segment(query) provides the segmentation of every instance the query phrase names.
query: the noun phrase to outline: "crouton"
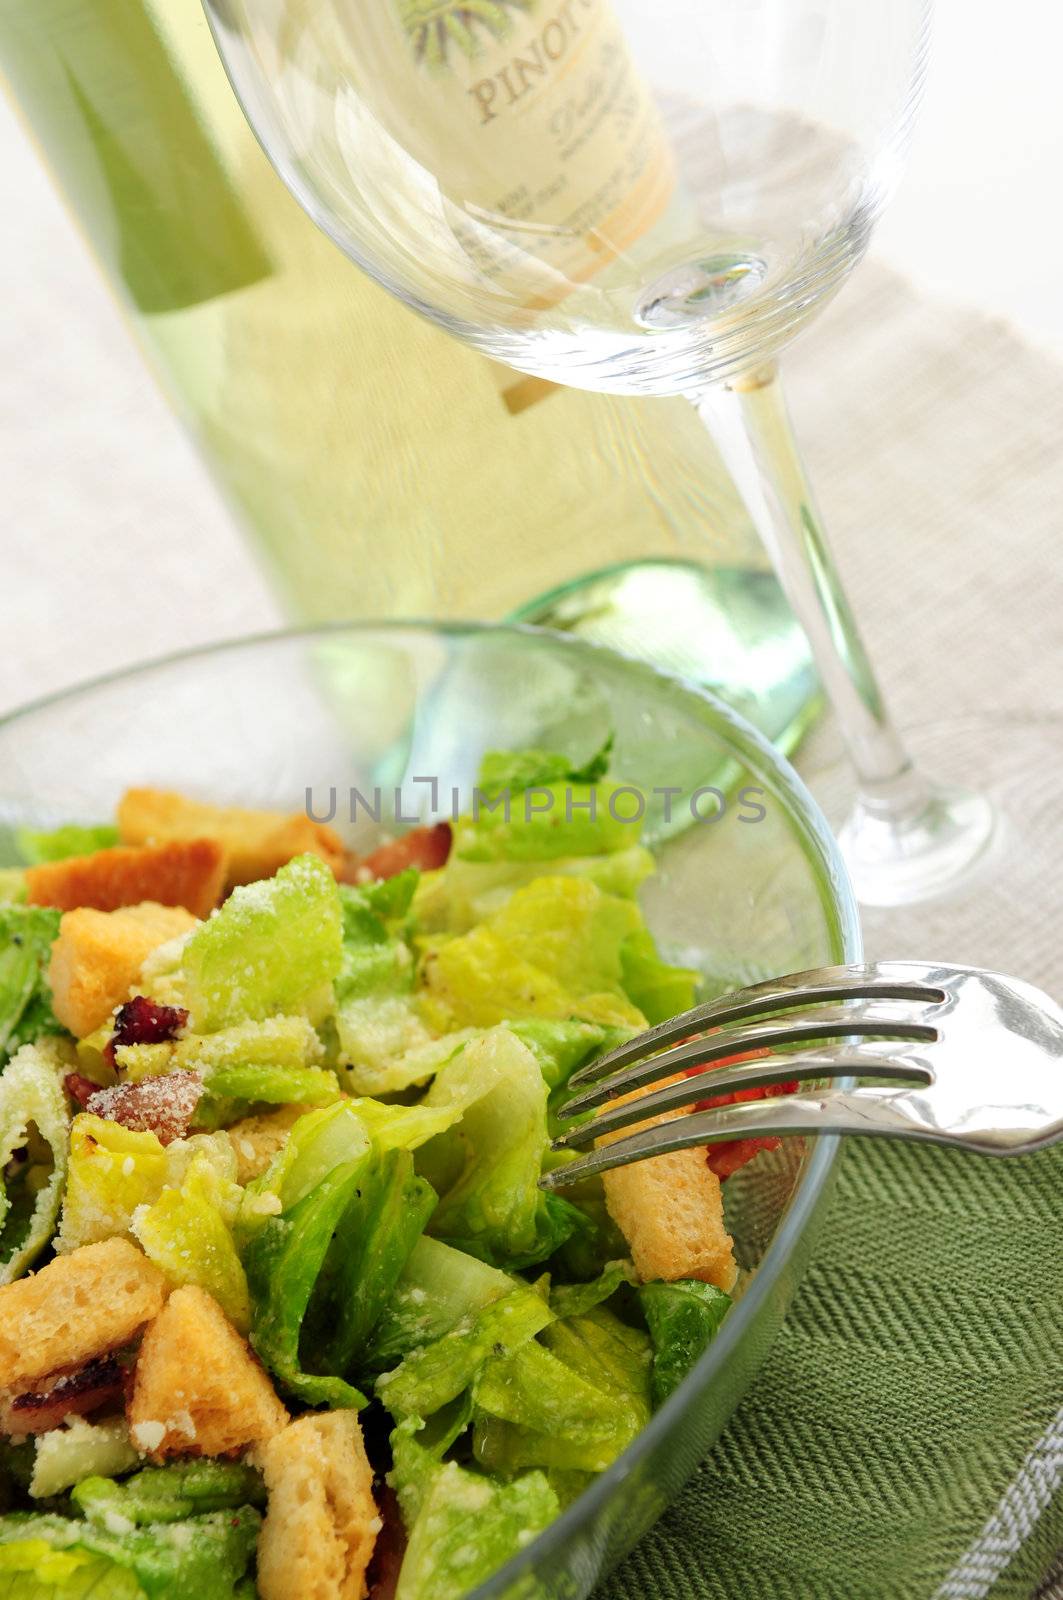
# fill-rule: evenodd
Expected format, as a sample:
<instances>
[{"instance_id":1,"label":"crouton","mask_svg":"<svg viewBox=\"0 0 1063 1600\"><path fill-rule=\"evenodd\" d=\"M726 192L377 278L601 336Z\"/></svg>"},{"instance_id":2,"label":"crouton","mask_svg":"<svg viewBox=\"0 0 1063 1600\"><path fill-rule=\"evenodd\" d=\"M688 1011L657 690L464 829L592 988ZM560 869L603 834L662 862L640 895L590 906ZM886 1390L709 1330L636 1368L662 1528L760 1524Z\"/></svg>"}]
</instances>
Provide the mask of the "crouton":
<instances>
[{"instance_id":1,"label":"crouton","mask_svg":"<svg viewBox=\"0 0 1063 1600\"><path fill-rule=\"evenodd\" d=\"M28 868L25 873L28 903L58 907L65 911L86 907L106 912L147 901L184 908L198 918L206 918L218 903L225 878L224 852L219 844L210 838L198 838L140 848L118 847Z\"/></svg>"},{"instance_id":2,"label":"crouton","mask_svg":"<svg viewBox=\"0 0 1063 1600\"><path fill-rule=\"evenodd\" d=\"M204 837L216 840L227 856L226 886L231 887L273 875L294 856L307 852L317 854L336 872L344 865L344 845L335 831L299 812L288 815L272 811L212 806L169 791L141 788L127 790L116 811L120 836L125 844L140 845Z\"/></svg>"},{"instance_id":3,"label":"crouton","mask_svg":"<svg viewBox=\"0 0 1063 1600\"><path fill-rule=\"evenodd\" d=\"M295 1105L284 1105L273 1111L245 1118L231 1125L227 1130L237 1161L237 1182L243 1187L264 1172L273 1158L283 1147L294 1124L314 1107Z\"/></svg>"},{"instance_id":4,"label":"crouton","mask_svg":"<svg viewBox=\"0 0 1063 1600\"><path fill-rule=\"evenodd\" d=\"M367 1594L366 1571L382 1524L372 1494L372 1470L367 1460L357 1415L349 1410L301 1417L255 1453L269 1495L267 1513L258 1539L257 1584L262 1600L360 1600Z\"/></svg>"},{"instance_id":5,"label":"crouton","mask_svg":"<svg viewBox=\"0 0 1063 1600\"><path fill-rule=\"evenodd\" d=\"M263 1369L213 1298L199 1287L189 1285L176 1289L146 1331L137 1361L133 1391L127 1412L133 1444L159 1461L173 1455L220 1456L268 1439L284 1428L289 1418Z\"/></svg>"},{"instance_id":6,"label":"crouton","mask_svg":"<svg viewBox=\"0 0 1063 1600\"><path fill-rule=\"evenodd\" d=\"M644 1281L698 1279L730 1291L737 1276L732 1239L725 1228L721 1181L708 1165L705 1147L695 1147L642 1160L603 1174L607 1210L629 1244L635 1269ZM683 1110L669 1112L599 1141L601 1145L684 1114ZM640 1090L617 1101L632 1100L646 1091Z\"/></svg>"},{"instance_id":7,"label":"crouton","mask_svg":"<svg viewBox=\"0 0 1063 1600\"><path fill-rule=\"evenodd\" d=\"M61 1369L77 1366L96 1356L123 1347L162 1310L169 1287L161 1272L129 1241L115 1238L84 1246L53 1260L37 1273L0 1288L0 1389L21 1388Z\"/></svg>"},{"instance_id":8,"label":"crouton","mask_svg":"<svg viewBox=\"0 0 1063 1600\"><path fill-rule=\"evenodd\" d=\"M52 993L54 1011L61 1024L81 1039L104 1024L116 1006L126 1000L147 956L159 946L196 926L196 918L182 908L147 902L110 912L84 908L65 913L61 918L59 934L52 947L47 977Z\"/></svg>"}]
</instances>

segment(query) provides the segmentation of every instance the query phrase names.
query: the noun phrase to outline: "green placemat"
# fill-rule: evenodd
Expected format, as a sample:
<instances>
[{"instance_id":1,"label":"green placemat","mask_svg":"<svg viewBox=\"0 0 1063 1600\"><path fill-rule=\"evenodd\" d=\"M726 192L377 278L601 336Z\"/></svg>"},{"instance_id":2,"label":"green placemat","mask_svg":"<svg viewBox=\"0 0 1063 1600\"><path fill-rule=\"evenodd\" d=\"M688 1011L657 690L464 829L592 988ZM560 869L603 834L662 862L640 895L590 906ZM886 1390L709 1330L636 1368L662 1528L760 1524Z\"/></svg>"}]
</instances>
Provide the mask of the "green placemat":
<instances>
[{"instance_id":1,"label":"green placemat","mask_svg":"<svg viewBox=\"0 0 1063 1600\"><path fill-rule=\"evenodd\" d=\"M1014 1161L988 1160L930 1148L851 1141L843 1153L837 1188L809 1272L768 1361L726 1432L684 1495L597 1595L596 1600L1009 1600L1047 1599L1061 1573L1057 1563L1063 1544L1063 1237L1060 1210L1063 1148Z\"/></svg>"}]
</instances>

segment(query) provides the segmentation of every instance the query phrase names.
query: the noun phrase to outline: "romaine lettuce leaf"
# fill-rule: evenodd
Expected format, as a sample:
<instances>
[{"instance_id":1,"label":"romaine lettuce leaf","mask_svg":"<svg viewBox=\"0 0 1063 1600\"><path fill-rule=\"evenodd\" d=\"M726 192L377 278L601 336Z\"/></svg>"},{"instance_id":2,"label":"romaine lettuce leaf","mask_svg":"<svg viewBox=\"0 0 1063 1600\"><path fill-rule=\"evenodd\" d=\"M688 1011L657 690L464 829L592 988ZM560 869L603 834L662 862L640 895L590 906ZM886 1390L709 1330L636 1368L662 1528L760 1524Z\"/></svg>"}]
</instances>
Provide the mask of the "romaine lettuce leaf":
<instances>
[{"instance_id":1,"label":"romaine lettuce leaf","mask_svg":"<svg viewBox=\"0 0 1063 1600\"><path fill-rule=\"evenodd\" d=\"M250 1326L250 1300L246 1277L231 1232L218 1203L215 1173L204 1153L196 1155L179 1187L164 1187L155 1203L138 1207L131 1218L131 1230L145 1252L174 1286L195 1284L211 1294L236 1328L246 1334Z\"/></svg>"},{"instance_id":2,"label":"romaine lettuce leaf","mask_svg":"<svg viewBox=\"0 0 1063 1600\"><path fill-rule=\"evenodd\" d=\"M641 1028L646 1020L623 992L621 947L630 934L643 931L642 917L635 903L604 894L586 879L541 876L513 895L500 912L465 935L448 940L427 953L422 965L421 1011L430 1027L441 1033L465 1026L484 1027L522 1018L551 1018Z\"/></svg>"},{"instance_id":3,"label":"romaine lettuce leaf","mask_svg":"<svg viewBox=\"0 0 1063 1600\"><path fill-rule=\"evenodd\" d=\"M578 1372L545 1345L533 1340L511 1355L487 1362L474 1390L476 1408L473 1445L477 1461L488 1470L507 1476L531 1467L598 1472L609 1466L634 1438L649 1417L649 1403L631 1394L611 1390L601 1377L597 1382Z\"/></svg>"},{"instance_id":4,"label":"romaine lettuce leaf","mask_svg":"<svg viewBox=\"0 0 1063 1600\"><path fill-rule=\"evenodd\" d=\"M321 858L308 854L294 858L272 878L236 888L224 905L190 935L181 955L181 979L194 1031L207 1033L246 1020L305 1010L337 975L341 964L342 938L340 896L333 874Z\"/></svg>"},{"instance_id":5,"label":"romaine lettuce leaf","mask_svg":"<svg viewBox=\"0 0 1063 1600\"><path fill-rule=\"evenodd\" d=\"M715 1336L732 1302L729 1295L715 1286L695 1280L681 1280L673 1282L653 1282L640 1287L638 1294L654 1346L651 1387L654 1406L660 1406L683 1380Z\"/></svg>"},{"instance_id":6,"label":"romaine lettuce leaf","mask_svg":"<svg viewBox=\"0 0 1063 1600\"><path fill-rule=\"evenodd\" d=\"M212 1198L227 1222L232 1220L238 1195L235 1185L236 1161L227 1134L198 1134L164 1147L154 1133L130 1130L118 1123L83 1112L74 1118L70 1133L70 1159L57 1248L62 1253L112 1236L131 1236L133 1213L141 1206L152 1206L166 1188L179 1189L193 1163L200 1156L212 1175Z\"/></svg>"},{"instance_id":7,"label":"romaine lettuce leaf","mask_svg":"<svg viewBox=\"0 0 1063 1600\"><path fill-rule=\"evenodd\" d=\"M620 949L622 981L625 992L652 1025L669 1019L693 1006L701 975L697 970L680 968L663 961L648 928L628 934Z\"/></svg>"},{"instance_id":8,"label":"romaine lettuce leaf","mask_svg":"<svg viewBox=\"0 0 1063 1600\"><path fill-rule=\"evenodd\" d=\"M186 1034L173 1045L173 1067L197 1071L206 1078L214 1071L234 1068L261 1067L296 1069L319 1065L323 1056L321 1042L315 1029L304 1015L275 1015L260 1019L238 1023L207 1035Z\"/></svg>"},{"instance_id":9,"label":"romaine lettuce leaf","mask_svg":"<svg viewBox=\"0 0 1063 1600\"><path fill-rule=\"evenodd\" d=\"M375 1394L396 1418L429 1417L470 1388L488 1360L519 1348L549 1324L553 1316L547 1303L531 1287L513 1285L508 1291L428 1345L412 1350L397 1368L377 1378Z\"/></svg>"},{"instance_id":10,"label":"romaine lettuce leaf","mask_svg":"<svg viewBox=\"0 0 1063 1600\"><path fill-rule=\"evenodd\" d=\"M21 828L16 831L16 843L23 860L29 865L58 861L72 857L88 855L120 844L118 829L110 824L85 825L69 823L48 831L43 831Z\"/></svg>"},{"instance_id":11,"label":"romaine lettuce leaf","mask_svg":"<svg viewBox=\"0 0 1063 1600\"><path fill-rule=\"evenodd\" d=\"M341 1096L335 1073L322 1068L243 1065L211 1069L205 1074L204 1081L207 1094L218 1099L231 1099L249 1103L286 1104L318 1106L331 1104Z\"/></svg>"},{"instance_id":12,"label":"romaine lettuce leaf","mask_svg":"<svg viewBox=\"0 0 1063 1600\"><path fill-rule=\"evenodd\" d=\"M233 1510L202 1514L177 1523L113 1531L89 1521L73 1521L58 1515L15 1513L0 1518L0 1575L20 1574L7 1592L20 1597L41 1594L52 1600L79 1600L104 1593L108 1600L129 1600L141 1594L152 1600L231 1600L252 1559L260 1523L259 1512L243 1505Z\"/></svg>"},{"instance_id":13,"label":"romaine lettuce leaf","mask_svg":"<svg viewBox=\"0 0 1063 1600\"><path fill-rule=\"evenodd\" d=\"M0 1284L9 1283L25 1271L51 1238L57 1220L68 1167L69 1116L61 1085L61 1047L56 1041L25 1044L0 1076Z\"/></svg>"},{"instance_id":14,"label":"romaine lettuce leaf","mask_svg":"<svg viewBox=\"0 0 1063 1600\"><path fill-rule=\"evenodd\" d=\"M112 1600L147 1600L134 1572L118 1566L106 1556L94 1554L75 1545L69 1549L57 1548L41 1538L27 1538L0 1545L0 1595L5 1600Z\"/></svg>"},{"instance_id":15,"label":"romaine lettuce leaf","mask_svg":"<svg viewBox=\"0 0 1063 1600\"><path fill-rule=\"evenodd\" d=\"M490 1357L474 1387L474 1454L483 1466L506 1475L535 1466L562 1471L598 1472L610 1464L634 1438L650 1416L650 1343L645 1333L626 1324L594 1299L614 1290L631 1275L619 1266L593 1285L553 1291L551 1298L555 1314L536 1339L508 1355Z\"/></svg>"},{"instance_id":16,"label":"romaine lettuce leaf","mask_svg":"<svg viewBox=\"0 0 1063 1600\"><path fill-rule=\"evenodd\" d=\"M580 1215L569 1203L544 1194L537 1186L548 1142L546 1116L547 1088L535 1054L508 1029L499 1027L472 1041L439 1073L423 1101L430 1108L458 1111L461 1118L454 1129L428 1142L419 1154L419 1168L441 1197L430 1227L432 1234L492 1264L515 1269L546 1259L580 1224Z\"/></svg>"},{"instance_id":17,"label":"romaine lettuce leaf","mask_svg":"<svg viewBox=\"0 0 1063 1600\"><path fill-rule=\"evenodd\" d=\"M206 1459L146 1468L119 1482L110 1477L96 1476L86 1478L75 1487L70 1498L79 1512L92 1522L108 1527L115 1514L137 1526L173 1523L197 1514L265 1504L266 1494L260 1473L250 1466L240 1463Z\"/></svg>"},{"instance_id":18,"label":"romaine lettuce leaf","mask_svg":"<svg viewBox=\"0 0 1063 1600\"><path fill-rule=\"evenodd\" d=\"M507 790L515 794L530 788L564 780L592 784L604 777L608 771L615 736L610 734L601 747L582 763L575 762L572 758L561 753L532 747L517 751L488 751L482 757L477 786L489 798Z\"/></svg>"},{"instance_id":19,"label":"romaine lettuce leaf","mask_svg":"<svg viewBox=\"0 0 1063 1600\"><path fill-rule=\"evenodd\" d=\"M138 1464L139 1456L131 1442L125 1418L121 1416L93 1422L72 1415L62 1427L35 1436L32 1475L27 1489L33 1499L47 1499L59 1494L91 1475L112 1476L129 1470Z\"/></svg>"},{"instance_id":20,"label":"romaine lettuce leaf","mask_svg":"<svg viewBox=\"0 0 1063 1600\"><path fill-rule=\"evenodd\" d=\"M244 1257L252 1298L252 1342L262 1359L292 1393L312 1404L361 1407L366 1399L344 1377L357 1365L436 1201L430 1186L414 1174L410 1152L370 1147L355 1113L347 1111L361 1131L361 1154L335 1165L308 1190L304 1185L346 1129L340 1113L317 1125L315 1138L303 1132L293 1160L286 1166L279 1160L263 1177L278 1182L283 1214L264 1217L247 1245ZM297 1122L288 1143L298 1134L310 1117Z\"/></svg>"},{"instance_id":21,"label":"romaine lettuce leaf","mask_svg":"<svg viewBox=\"0 0 1063 1600\"><path fill-rule=\"evenodd\" d=\"M22 1044L49 1035L65 1033L53 1013L45 972L50 958L51 946L58 934L61 912L52 908L0 903L0 1069Z\"/></svg>"},{"instance_id":22,"label":"romaine lettuce leaf","mask_svg":"<svg viewBox=\"0 0 1063 1600\"><path fill-rule=\"evenodd\" d=\"M285 1389L308 1404L344 1408L360 1408L366 1404L365 1396L336 1373L321 1372L313 1351L301 1349L301 1337L309 1306L335 1234L361 1180L366 1157L336 1166L282 1216L265 1217L243 1252L252 1301L251 1344ZM304 1365L304 1361L313 1362L318 1371Z\"/></svg>"},{"instance_id":23,"label":"romaine lettuce leaf","mask_svg":"<svg viewBox=\"0 0 1063 1600\"><path fill-rule=\"evenodd\" d=\"M497 913L515 892L544 874L543 862L478 862L462 860L452 855L444 869L422 875L413 907L415 921L421 934L445 933L461 934ZM640 884L655 870L653 855L641 845L632 845L607 855L558 857L549 861L550 876L571 876L587 880L606 893L633 900Z\"/></svg>"},{"instance_id":24,"label":"romaine lettuce leaf","mask_svg":"<svg viewBox=\"0 0 1063 1600\"><path fill-rule=\"evenodd\" d=\"M24 904L27 897L27 888L24 869L12 867L2 867L0 871L0 905Z\"/></svg>"},{"instance_id":25,"label":"romaine lettuce leaf","mask_svg":"<svg viewBox=\"0 0 1063 1600\"><path fill-rule=\"evenodd\" d=\"M334 984L338 1003L371 995L409 991L413 981L413 961L409 948L395 929L395 922L406 915L420 876L414 868L381 883L356 887L343 885L339 889L342 917L342 958Z\"/></svg>"},{"instance_id":26,"label":"romaine lettuce leaf","mask_svg":"<svg viewBox=\"0 0 1063 1600\"><path fill-rule=\"evenodd\" d=\"M366 1359L367 1370L383 1370L393 1366L411 1352L432 1343L464 1319L472 1319L480 1310L512 1291L516 1282L509 1275L424 1234L416 1243L405 1265L382 1316L374 1330Z\"/></svg>"},{"instance_id":27,"label":"romaine lettuce leaf","mask_svg":"<svg viewBox=\"0 0 1063 1600\"><path fill-rule=\"evenodd\" d=\"M370 1140L366 1126L348 1099L306 1114L294 1123L285 1142L262 1174L246 1186L238 1223L240 1237L254 1231L267 1216L289 1211L339 1165L359 1160L369 1152Z\"/></svg>"},{"instance_id":28,"label":"romaine lettuce leaf","mask_svg":"<svg viewBox=\"0 0 1063 1600\"><path fill-rule=\"evenodd\" d=\"M339 1005L334 1018L338 1042L338 1068L346 1088L356 1094L374 1095L397 1092L428 1081L440 1065L460 1047L461 1034L455 1042L445 1039L436 1041L422 1019L413 993L387 994L349 999Z\"/></svg>"},{"instance_id":29,"label":"romaine lettuce leaf","mask_svg":"<svg viewBox=\"0 0 1063 1600\"><path fill-rule=\"evenodd\" d=\"M442 1464L419 1443L412 1427L400 1427L392 1437L394 1466L389 1479L398 1496L410 1537L399 1576L395 1600L461 1600L527 1544L559 1514L558 1500L543 1473L532 1472L503 1484L449 1462Z\"/></svg>"}]
</instances>

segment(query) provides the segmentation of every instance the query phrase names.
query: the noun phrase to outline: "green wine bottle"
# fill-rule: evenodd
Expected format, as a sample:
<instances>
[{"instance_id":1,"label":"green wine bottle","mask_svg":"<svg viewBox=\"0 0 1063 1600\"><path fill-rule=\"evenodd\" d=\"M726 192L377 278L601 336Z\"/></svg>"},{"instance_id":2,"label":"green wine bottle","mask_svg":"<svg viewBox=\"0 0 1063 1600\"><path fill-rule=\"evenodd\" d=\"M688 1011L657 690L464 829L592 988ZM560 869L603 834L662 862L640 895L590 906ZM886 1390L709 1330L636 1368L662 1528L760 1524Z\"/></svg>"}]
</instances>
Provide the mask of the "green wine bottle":
<instances>
[{"instance_id":1,"label":"green wine bottle","mask_svg":"<svg viewBox=\"0 0 1063 1600\"><path fill-rule=\"evenodd\" d=\"M356 616L522 617L610 643L716 688L782 746L791 747L814 711L816 688L805 641L693 409L682 400L617 398L551 387L498 367L413 315L360 273L299 209L258 148L228 84L197 0L0 0L0 70L68 204L132 319L139 342L295 617L314 621Z\"/></svg>"}]
</instances>

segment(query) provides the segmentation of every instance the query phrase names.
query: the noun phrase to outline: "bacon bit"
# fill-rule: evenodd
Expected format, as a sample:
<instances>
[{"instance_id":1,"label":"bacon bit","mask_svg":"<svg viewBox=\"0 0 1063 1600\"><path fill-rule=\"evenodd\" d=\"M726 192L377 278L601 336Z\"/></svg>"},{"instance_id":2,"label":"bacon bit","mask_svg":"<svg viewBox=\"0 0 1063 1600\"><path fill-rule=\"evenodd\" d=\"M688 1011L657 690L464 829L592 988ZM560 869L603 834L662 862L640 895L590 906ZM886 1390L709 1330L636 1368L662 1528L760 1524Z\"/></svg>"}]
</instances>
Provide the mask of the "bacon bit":
<instances>
[{"instance_id":1,"label":"bacon bit","mask_svg":"<svg viewBox=\"0 0 1063 1600\"><path fill-rule=\"evenodd\" d=\"M87 1109L88 1101L99 1091L101 1086L84 1076L76 1073L70 1073L63 1078L63 1086L68 1096L83 1110Z\"/></svg>"},{"instance_id":2,"label":"bacon bit","mask_svg":"<svg viewBox=\"0 0 1063 1600\"><path fill-rule=\"evenodd\" d=\"M753 1159L759 1152L777 1149L782 1141L774 1135L714 1143L706 1145L708 1166L722 1181ZM700 1111L793 1093L798 1089L798 1082L794 1080L782 1083L742 1089L729 1093L709 1097L696 1103L693 1109ZM760 1049L734 1055L717 1061L697 1064L687 1069L687 1076L694 1076L752 1060L768 1058L772 1053L769 1049Z\"/></svg>"},{"instance_id":3,"label":"bacon bit","mask_svg":"<svg viewBox=\"0 0 1063 1600\"><path fill-rule=\"evenodd\" d=\"M80 1367L62 1371L42 1380L48 1387L15 1397L10 1406L11 1431L21 1433L43 1433L58 1427L68 1415L87 1415L107 1405L120 1406L123 1402L126 1378L125 1369L114 1355L93 1358Z\"/></svg>"},{"instance_id":4,"label":"bacon bit","mask_svg":"<svg viewBox=\"0 0 1063 1600\"><path fill-rule=\"evenodd\" d=\"M356 883L389 878L413 866L422 871L431 871L443 867L448 860L452 843L452 830L449 822L441 822L433 826L416 828L395 841L382 845L363 858L351 858L344 873L344 881Z\"/></svg>"},{"instance_id":5,"label":"bacon bit","mask_svg":"<svg viewBox=\"0 0 1063 1600\"><path fill-rule=\"evenodd\" d=\"M196 1072L175 1071L132 1083L127 1083L95 1091L84 1108L94 1115L119 1123L133 1131L154 1132L164 1146L185 1136L203 1091L203 1081Z\"/></svg>"},{"instance_id":6,"label":"bacon bit","mask_svg":"<svg viewBox=\"0 0 1063 1600\"><path fill-rule=\"evenodd\" d=\"M102 1054L110 1067L115 1065L114 1051L116 1046L129 1046L167 1042L175 1037L188 1022L188 1011L184 1008L159 1004L144 996L137 996L121 1006L115 1015L115 1032Z\"/></svg>"}]
</instances>

